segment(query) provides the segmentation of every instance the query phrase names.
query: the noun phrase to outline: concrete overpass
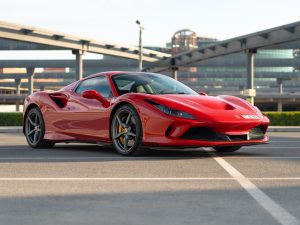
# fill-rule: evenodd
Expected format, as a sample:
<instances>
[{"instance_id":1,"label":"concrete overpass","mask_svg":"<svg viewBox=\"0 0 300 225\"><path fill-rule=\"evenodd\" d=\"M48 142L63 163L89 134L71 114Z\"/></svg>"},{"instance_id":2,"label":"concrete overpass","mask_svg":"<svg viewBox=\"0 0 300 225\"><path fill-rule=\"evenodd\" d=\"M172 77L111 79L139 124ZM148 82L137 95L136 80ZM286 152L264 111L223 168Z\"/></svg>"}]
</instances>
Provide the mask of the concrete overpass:
<instances>
[{"instance_id":1,"label":"concrete overpass","mask_svg":"<svg viewBox=\"0 0 300 225\"><path fill-rule=\"evenodd\" d=\"M173 57L163 59L156 63L160 65L159 67L146 68L145 71L158 72L171 69L173 73L173 77L177 80L177 72L179 67L186 66L209 59L240 52L245 52L247 55L247 60L246 64L247 68L247 87L248 99L253 105L255 93L254 84L254 56L258 49L267 48L271 48L277 45L283 44L283 49L293 42L296 42L300 40L300 22L293 23L273 28L245 35L226 40L207 46L199 48L172 56Z\"/></svg>"},{"instance_id":2,"label":"concrete overpass","mask_svg":"<svg viewBox=\"0 0 300 225\"><path fill-rule=\"evenodd\" d=\"M285 25L262 31L218 42L201 48L197 48L193 50L175 55L170 58L165 58L156 63L159 64L159 67L153 68L145 68L145 70L158 72L170 69L176 70L176 68L198 62L208 59L231 54L241 52L246 52L248 55L256 53L257 50L263 48L270 48L273 46L300 40L300 21L294 23ZM281 48L288 48L290 45L287 44L282 46Z\"/></svg>"},{"instance_id":3,"label":"concrete overpass","mask_svg":"<svg viewBox=\"0 0 300 225\"><path fill-rule=\"evenodd\" d=\"M125 45L121 45L109 42L100 41L92 39L81 37L71 35L59 32L55 32L34 27L21 25L3 21L0 21L0 50L71 50L76 56L76 79L81 79L83 70L82 55L86 52L108 55L137 60L139 56L139 49L136 47ZM154 51L147 49L142 50L144 62L154 62L161 59L170 57L171 55L160 52Z\"/></svg>"}]
</instances>

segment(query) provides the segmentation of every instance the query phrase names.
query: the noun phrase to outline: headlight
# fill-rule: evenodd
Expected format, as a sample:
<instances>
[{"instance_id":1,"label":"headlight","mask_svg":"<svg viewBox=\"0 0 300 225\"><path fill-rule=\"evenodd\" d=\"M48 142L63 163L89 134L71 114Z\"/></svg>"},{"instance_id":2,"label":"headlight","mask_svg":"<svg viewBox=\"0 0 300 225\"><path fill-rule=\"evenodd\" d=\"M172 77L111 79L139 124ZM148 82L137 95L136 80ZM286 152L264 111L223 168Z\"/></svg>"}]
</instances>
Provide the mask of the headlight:
<instances>
[{"instance_id":1,"label":"headlight","mask_svg":"<svg viewBox=\"0 0 300 225\"><path fill-rule=\"evenodd\" d=\"M190 119L194 119L196 118L192 115L186 112L177 110L161 105L157 104L154 104L154 106L158 108L160 110L166 114L177 117Z\"/></svg>"}]
</instances>

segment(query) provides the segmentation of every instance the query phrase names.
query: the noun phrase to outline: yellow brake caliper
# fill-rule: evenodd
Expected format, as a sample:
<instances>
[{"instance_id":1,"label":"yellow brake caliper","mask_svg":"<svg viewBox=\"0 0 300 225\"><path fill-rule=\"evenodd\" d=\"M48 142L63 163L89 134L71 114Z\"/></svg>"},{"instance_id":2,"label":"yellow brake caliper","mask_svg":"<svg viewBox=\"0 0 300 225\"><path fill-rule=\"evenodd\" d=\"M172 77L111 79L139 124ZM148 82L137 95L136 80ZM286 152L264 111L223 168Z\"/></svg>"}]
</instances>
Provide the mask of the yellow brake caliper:
<instances>
[{"instance_id":1,"label":"yellow brake caliper","mask_svg":"<svg viewBox=\"0 0 300 225\"><path fill-rule=\"evenodd\" d=\"M122 132L123 129L121 124L119 124L118 127L118 133ZM124 145L124 137L122 136L119 138L121 143ZM123 121L124 117L120 120Z\"/></svg>"}]
</instances>

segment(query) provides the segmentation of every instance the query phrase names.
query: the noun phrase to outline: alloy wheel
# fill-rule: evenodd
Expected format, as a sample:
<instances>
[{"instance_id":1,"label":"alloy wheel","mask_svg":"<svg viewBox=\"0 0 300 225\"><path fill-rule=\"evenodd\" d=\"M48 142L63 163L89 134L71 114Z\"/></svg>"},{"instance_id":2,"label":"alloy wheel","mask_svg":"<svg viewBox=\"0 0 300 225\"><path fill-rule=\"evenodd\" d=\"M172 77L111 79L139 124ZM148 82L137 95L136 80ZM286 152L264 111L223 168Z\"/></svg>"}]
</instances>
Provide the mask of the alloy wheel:
<instances>
[{"instance_id":1,"label":"alloy wheel","mask_svg":"<svg viewBox=\"0 0 300 225\"><path fill-rule=\"evenodd\" d=\"M34 112L29 113L26 119L25 130L27 138L31 145L36 145L39 141L41 137L42 134L41 129L41 119L37 112L34 111Z\"/></svg>"},{"instance_id":2,"label":"alloy wheel","mask_svg":"<svg viewBox=\"0 0 300 225\"><path fill-rule=\"evenodd\" d=\"M131 111L127 110L128 109L124 109L119 111L115 114L115 118L113 122L113 137L113 141L118 147L121 152L125 153L130 152L135 145L137 140L136 129L136 121Z\"/></svg>"}]
</instances>

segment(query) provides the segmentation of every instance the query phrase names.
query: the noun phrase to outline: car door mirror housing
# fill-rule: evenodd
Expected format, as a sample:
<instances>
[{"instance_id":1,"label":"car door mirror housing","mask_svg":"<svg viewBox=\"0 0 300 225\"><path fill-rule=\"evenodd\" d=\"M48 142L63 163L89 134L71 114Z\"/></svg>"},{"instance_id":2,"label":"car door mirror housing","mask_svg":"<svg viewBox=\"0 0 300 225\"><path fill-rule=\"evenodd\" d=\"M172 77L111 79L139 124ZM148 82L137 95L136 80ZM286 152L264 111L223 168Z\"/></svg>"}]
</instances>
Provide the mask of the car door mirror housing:
<instances>
[{"instance_id":1,"label":"car door mirror housing","mask_svg":"<svg viewBox=\"0 0 300 225\"><path fill-rule=\"evenodd\" d=\"M95 99L102 103L103 107L107 108L107 107L111 106L110 105L109 101L100 94L95 90L87 90L83 92L82 93L82 97L89 99Z\"/></svg>"}]
</instances>

